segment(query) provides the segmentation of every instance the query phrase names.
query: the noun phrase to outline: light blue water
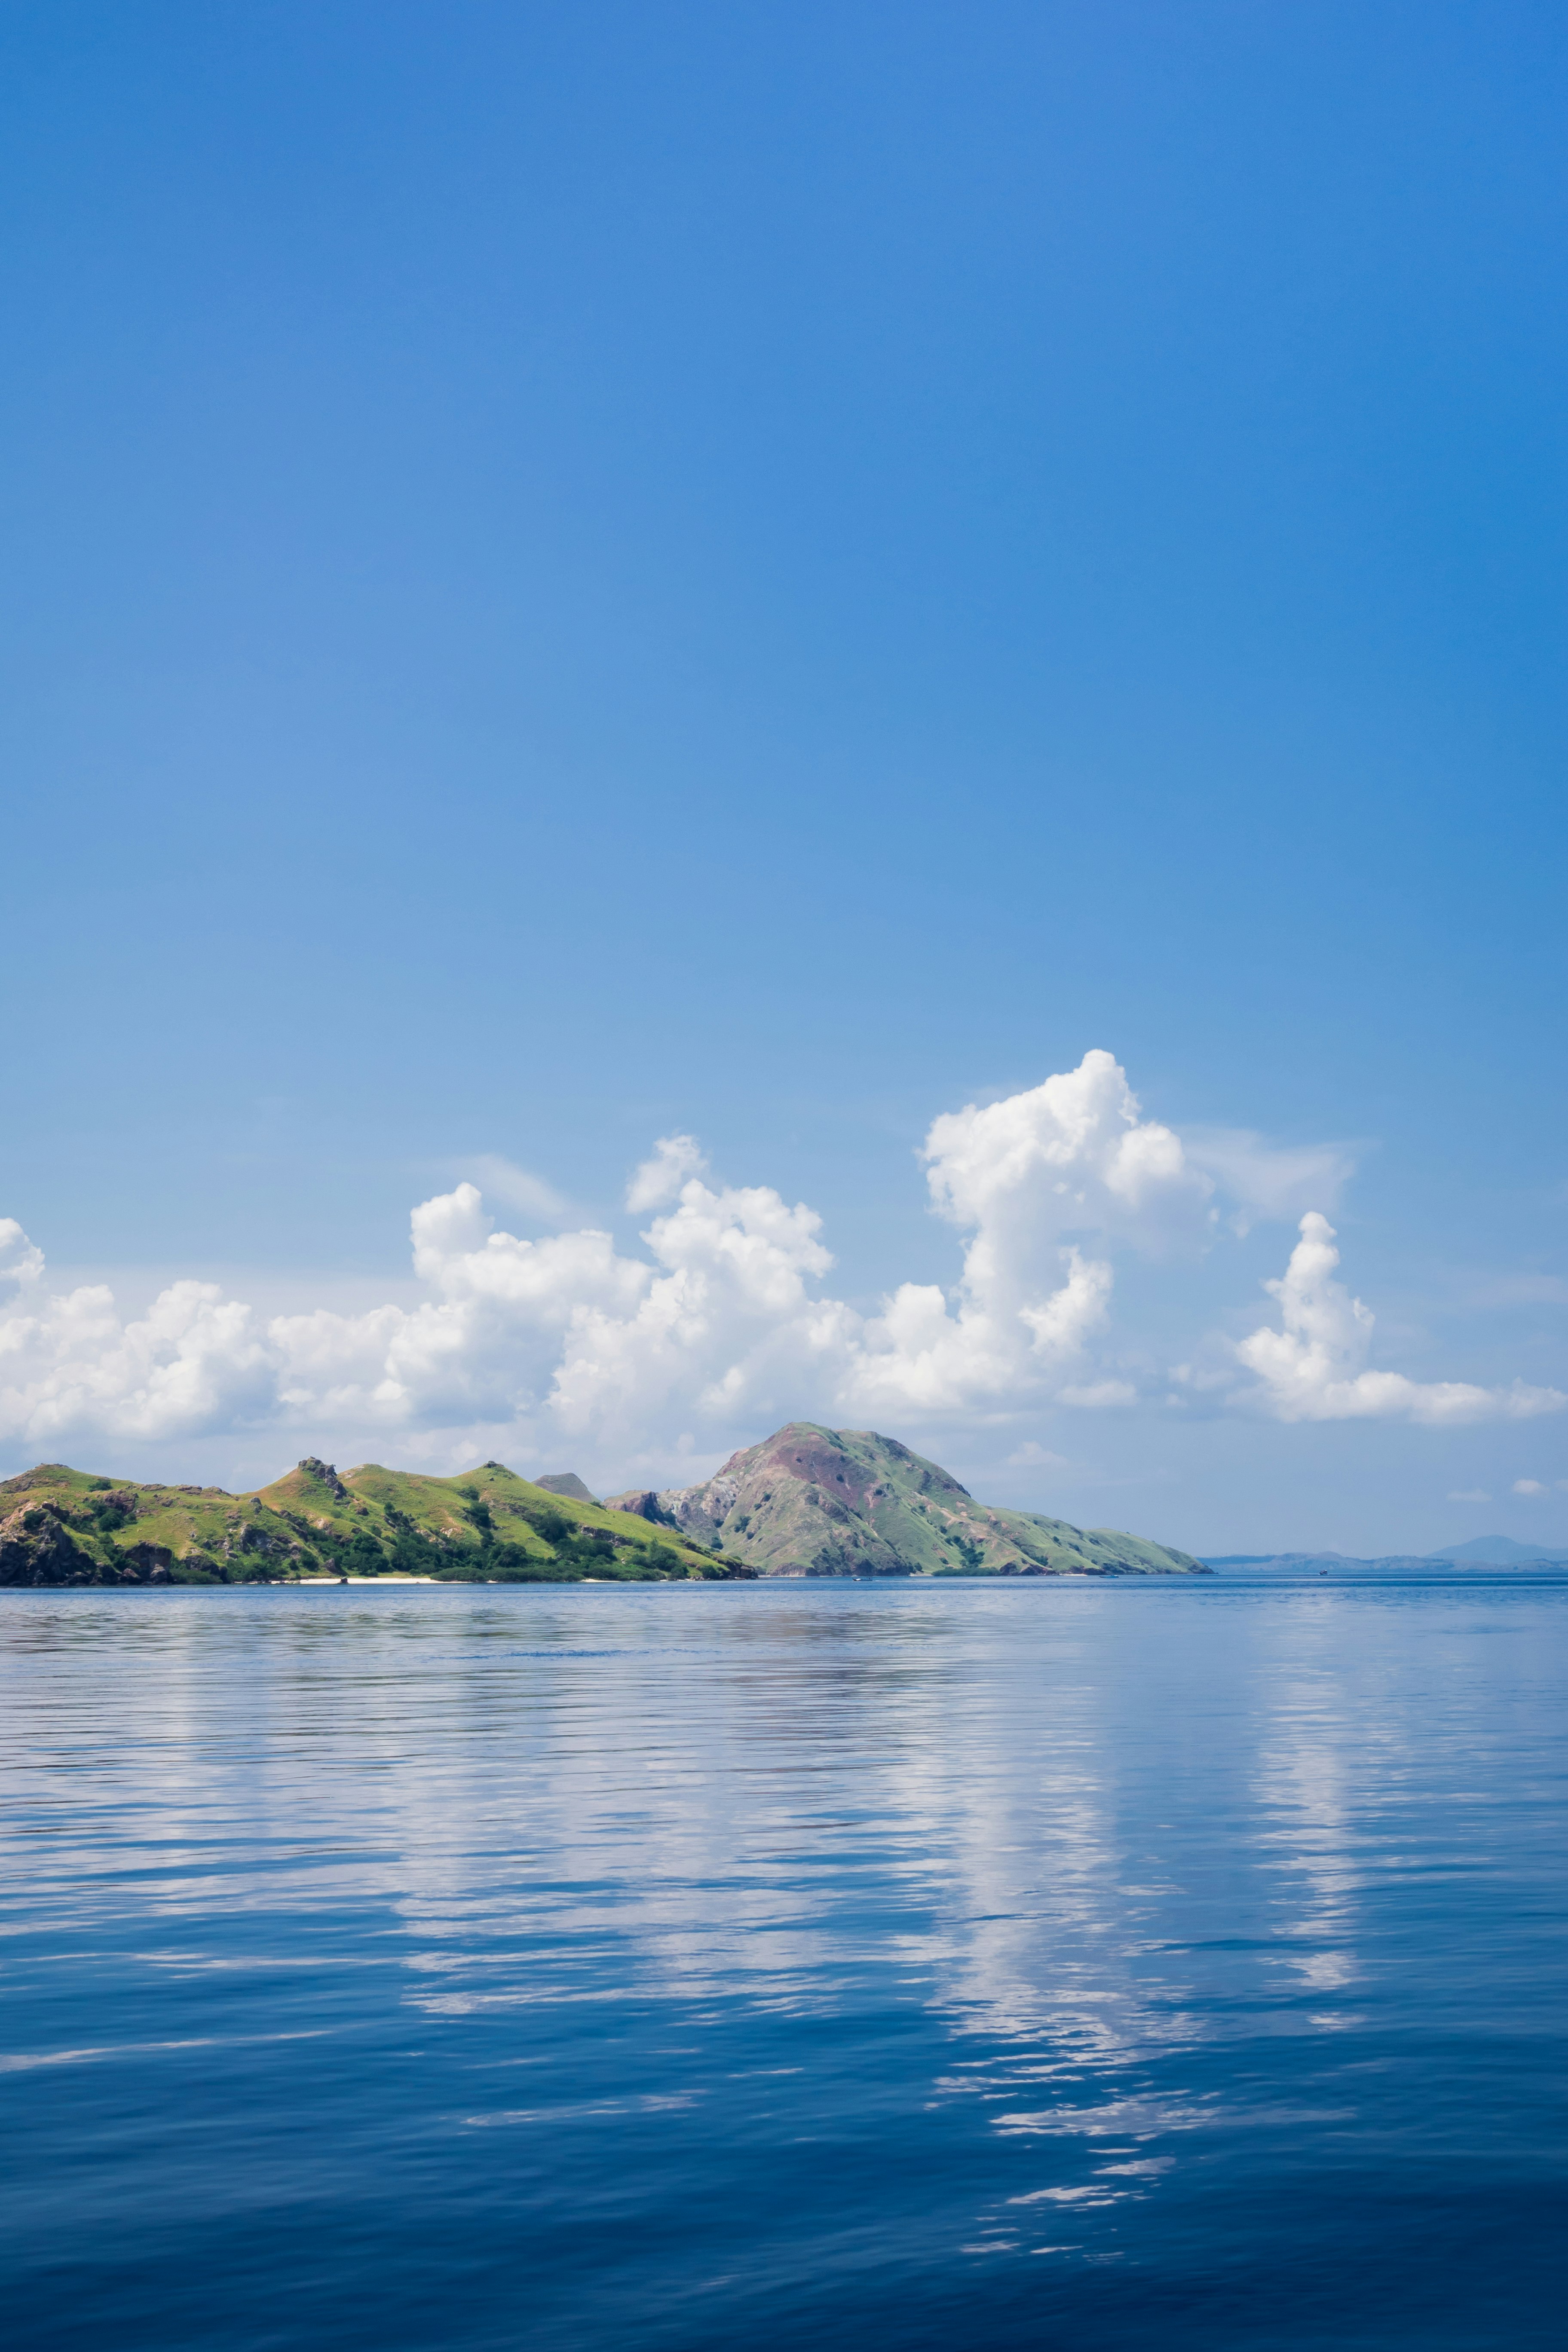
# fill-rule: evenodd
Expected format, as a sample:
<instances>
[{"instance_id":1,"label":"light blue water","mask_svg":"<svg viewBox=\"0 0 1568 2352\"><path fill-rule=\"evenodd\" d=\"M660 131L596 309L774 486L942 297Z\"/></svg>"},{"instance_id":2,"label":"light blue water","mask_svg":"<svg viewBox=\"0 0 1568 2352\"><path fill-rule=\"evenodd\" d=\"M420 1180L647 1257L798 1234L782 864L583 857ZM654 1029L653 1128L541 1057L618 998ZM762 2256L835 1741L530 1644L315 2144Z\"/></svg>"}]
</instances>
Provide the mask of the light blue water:
<instances>
[{"instance_id":1,"label":"light blue water","mask_svg":"<svg viewBox=\"0 0 1568 2352\"><path fill-rule=\"evenodd\" d=\"M1063 2350L1556 2347L1562 2339L1568 1588L1447 1580L1435 1586L850 1585L14 1593L0 1599L7 1940L3 2017L7 2333L16 2350L426 2352L1061 2347Z\"/></svg>"}]
</instances>

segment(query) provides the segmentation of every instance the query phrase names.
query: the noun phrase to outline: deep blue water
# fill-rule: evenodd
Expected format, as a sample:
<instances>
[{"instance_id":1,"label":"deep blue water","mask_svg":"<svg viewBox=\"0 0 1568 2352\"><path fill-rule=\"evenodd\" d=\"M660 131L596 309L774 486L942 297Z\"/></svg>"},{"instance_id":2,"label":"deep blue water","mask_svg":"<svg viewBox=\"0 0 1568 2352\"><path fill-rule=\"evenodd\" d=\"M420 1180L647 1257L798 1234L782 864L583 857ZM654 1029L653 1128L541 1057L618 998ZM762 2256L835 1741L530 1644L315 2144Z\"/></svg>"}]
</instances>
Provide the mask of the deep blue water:
<instances>
[{"instance_id":1,"label":"deep blue water","mask_svg":"<svg viewBox=\"0 0 1568 2352\"><path fill-rule=\"evenodd\" d=\"M6 1594L0 1602L5 1849L5 2325L15 2350L436 2352L1062 2347L1061 2352L1559 2347L1563 2336L1568 1886L1563 1838L1568 1586L1447 1578L1429 1585L858 1585Z\"/></svg>"}]
</instances>

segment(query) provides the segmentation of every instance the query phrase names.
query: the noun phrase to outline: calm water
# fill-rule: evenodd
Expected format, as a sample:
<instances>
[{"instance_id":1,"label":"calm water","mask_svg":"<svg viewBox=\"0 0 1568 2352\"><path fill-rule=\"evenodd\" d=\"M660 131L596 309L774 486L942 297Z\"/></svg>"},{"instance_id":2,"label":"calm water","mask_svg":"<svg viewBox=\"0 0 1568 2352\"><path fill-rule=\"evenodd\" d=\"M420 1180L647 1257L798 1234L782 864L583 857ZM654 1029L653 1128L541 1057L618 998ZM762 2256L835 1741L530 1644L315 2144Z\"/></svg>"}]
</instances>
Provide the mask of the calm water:
<instances>
[{"instance_id":1,"label":"calm water","mask_svg":"<svg viewBox=\"0 0 1568 2352\"><path fill-rule=\"evenodd\" d=\"M1562 2342L1568 1586L799 1586L15 1594L0 1599L5 1848L5 2314L16 2352L531 2347L531 2352L773 2352L773 2347L1554 2347Z\"/></svg>"}]
</instances>

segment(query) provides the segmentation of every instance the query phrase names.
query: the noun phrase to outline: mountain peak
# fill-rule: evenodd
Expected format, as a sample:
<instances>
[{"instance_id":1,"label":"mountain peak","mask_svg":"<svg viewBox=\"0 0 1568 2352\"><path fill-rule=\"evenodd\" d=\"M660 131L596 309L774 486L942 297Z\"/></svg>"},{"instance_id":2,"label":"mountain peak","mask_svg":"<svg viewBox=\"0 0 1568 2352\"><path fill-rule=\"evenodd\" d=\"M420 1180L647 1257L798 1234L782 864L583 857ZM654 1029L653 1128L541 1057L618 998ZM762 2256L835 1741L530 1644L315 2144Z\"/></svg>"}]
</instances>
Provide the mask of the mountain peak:
<instances>
[{"instance_id":1,"label":"mountain peak","mask_svg":"<svg viewBox=\"0 0 1568 2352\"><path fill-rule=\"evenodd\" d=\"M531 1482L546 1492L560 1496L569 1496L581 1502L596 1503L598 1499L575 1473L545 1474Z\"/></svg>"},{"instance_id":2,"label":"mountain peak","mask_svg":"<svg viewBox=\"0 0 1568 2352\"><path fill-rule=\"evenodd\" d=\"M759 1444L734 1453L713 1477L689 1487L616 1496L611 1505L670 1526L698 1543L719 1547L766 1575L802 1575L1205 1573L1191 1556L1110 1530L1085 1530L1035 1514L981 1505L943 1467L880 1433L792 1421Z\"/></svg>"}]
</instances>

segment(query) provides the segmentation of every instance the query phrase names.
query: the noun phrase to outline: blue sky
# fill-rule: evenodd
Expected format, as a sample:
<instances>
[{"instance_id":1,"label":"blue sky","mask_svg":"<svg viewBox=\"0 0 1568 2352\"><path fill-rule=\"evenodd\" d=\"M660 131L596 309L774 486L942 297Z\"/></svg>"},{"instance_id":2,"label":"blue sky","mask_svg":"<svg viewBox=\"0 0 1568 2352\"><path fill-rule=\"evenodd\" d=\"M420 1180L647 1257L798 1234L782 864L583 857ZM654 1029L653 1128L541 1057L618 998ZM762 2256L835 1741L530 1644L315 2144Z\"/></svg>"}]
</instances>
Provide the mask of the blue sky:
<instances>
[{"instance_id":1,"label":"blue sky","mask_svg":"<svg viewBox=\"0 0 1568 2352\"><path fill-rule=\"evenodd\" d=\"M1568 1391L1568 1164L1562 1125L1564 20L1547 6L518 7L328 5L14 7L0 32L5 370L5 1100L0 1204L47 1256L12 1311L107 1282L123 1320L184 1277L268 1316L416 1309L408 1212L468 1177L520 1239L602 1227L646 1262L626 1183L664 1134L700 1139L708 1179L811 1204L835 1265L805 1286L873 1322L898 1285L959 1285L965 1229L936 1215L918 1152L936 1118L1029 1094L1101 1048L1125 1070L1144 1122L1321 1150L1334 1195L1254 1218L1220 1187L1204 1236L1057 1234L1116 1276L1079 1378L969 1391L895 1429L993 1496L1205 1548L1426 1546L1494 1528L1568 1545L1568 1414L1279 1418L1222 1354L1266 1321L1305 1204L1334 1218L1344 1281L1377 1316L1367 1363L1419 1382ZM682 1387L607 1422L540 1423L552 1363L489 1367L469 1393L391 1413L195 1373L155 1410L77 1333L70 1380L7 1410L0 1468L49 1456L243 1482L321 1444L447 1468L475 1441L527 1466L663 1475L858 1393L797 1360L712 1404L724 1334ZM1121 1385L1131 1402L1073 1407L1060 1391ZM1213 1373L1173 1406L1174 1364Z\"/></svg>"}]
</instances>

